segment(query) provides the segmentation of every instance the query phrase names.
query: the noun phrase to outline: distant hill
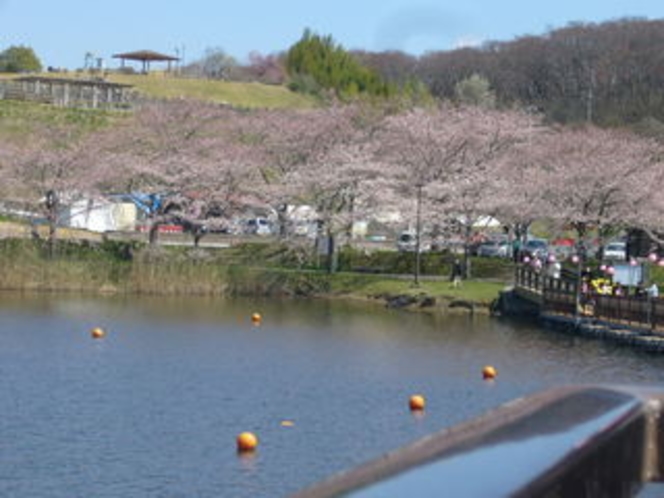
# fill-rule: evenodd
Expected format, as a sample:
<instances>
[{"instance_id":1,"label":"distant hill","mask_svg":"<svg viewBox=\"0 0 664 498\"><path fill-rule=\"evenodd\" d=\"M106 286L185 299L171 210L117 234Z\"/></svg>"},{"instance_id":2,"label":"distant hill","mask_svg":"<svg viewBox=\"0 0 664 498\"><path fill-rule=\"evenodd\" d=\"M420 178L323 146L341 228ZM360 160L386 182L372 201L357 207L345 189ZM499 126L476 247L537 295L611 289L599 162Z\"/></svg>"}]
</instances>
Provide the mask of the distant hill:
<instances>
[{"instance_id":1,"label":"distant hill","mask_svg":"<svg viewBox=\"0 0 664 498\"><path fill-rule=\"evenodd\" d=\"M659 134L664 117L664 21L628 18L601 23L573 23L538 36L523 36L510 41L491 41L479 47L427 53L420 58L399 52L368 53L360 52L356 54L363 63L377 71L389 81L401 81L407 76L414 76L424 82L435 97L454 100L458 84L476 75L488 81L499 105L508 107L517 106L542 113L553 121L565 123L588 122L606 126L630 125L645 128L645 132Z\"/></svg>"}]
</instances>

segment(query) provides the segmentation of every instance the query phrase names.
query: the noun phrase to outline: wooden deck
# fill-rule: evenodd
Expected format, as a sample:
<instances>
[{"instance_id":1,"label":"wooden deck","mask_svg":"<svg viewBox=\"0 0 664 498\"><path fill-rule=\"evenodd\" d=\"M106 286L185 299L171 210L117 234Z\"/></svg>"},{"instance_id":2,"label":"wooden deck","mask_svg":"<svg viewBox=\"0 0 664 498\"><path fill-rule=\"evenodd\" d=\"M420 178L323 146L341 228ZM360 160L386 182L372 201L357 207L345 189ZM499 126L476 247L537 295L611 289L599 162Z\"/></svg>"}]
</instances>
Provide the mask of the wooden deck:
<instances>
[{"instance_id":1,"label":"wooden deck","mask_svg":"<svg viewBox=\"0 0 664 498\"><path fill-rule=\"evenodd\" d=\"M660 298L651 298L633 295L621 296L602 294L593 292L583 293L577 288L578 282L575 278L552 278L524 266L516 268L514 292L517 296L539 306L541 314L555 314L577 319L594 320L625 327L632 327L642 330L648 330L653 334L664 334L664 300Z\"/></svg>"}]
</instances>

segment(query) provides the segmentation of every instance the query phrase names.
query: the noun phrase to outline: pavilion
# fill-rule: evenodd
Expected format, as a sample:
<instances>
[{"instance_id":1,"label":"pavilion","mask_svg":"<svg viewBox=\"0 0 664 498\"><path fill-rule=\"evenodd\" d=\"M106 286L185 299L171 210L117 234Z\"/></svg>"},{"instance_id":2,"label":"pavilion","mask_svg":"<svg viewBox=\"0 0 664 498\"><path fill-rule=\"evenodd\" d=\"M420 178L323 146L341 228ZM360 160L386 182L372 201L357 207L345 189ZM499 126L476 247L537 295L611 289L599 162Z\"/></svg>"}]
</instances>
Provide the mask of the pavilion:
<instances>
[{"instance_id":1,"label":"pavilion","mask_svg":"<svg viewBox=\"0 0 664 498\"><path fill-rule=\"evenodd\" d=\"M142 62L143 70L142 68L143 73L149 72L150 62L168 62L168 71L171 71L171 64L174 60L179 62L180 58L148 50L141 50L139 51L115 54L111 57L121 59L121 67L124 68L126 60Z\"/></svg>"}]
</instances>

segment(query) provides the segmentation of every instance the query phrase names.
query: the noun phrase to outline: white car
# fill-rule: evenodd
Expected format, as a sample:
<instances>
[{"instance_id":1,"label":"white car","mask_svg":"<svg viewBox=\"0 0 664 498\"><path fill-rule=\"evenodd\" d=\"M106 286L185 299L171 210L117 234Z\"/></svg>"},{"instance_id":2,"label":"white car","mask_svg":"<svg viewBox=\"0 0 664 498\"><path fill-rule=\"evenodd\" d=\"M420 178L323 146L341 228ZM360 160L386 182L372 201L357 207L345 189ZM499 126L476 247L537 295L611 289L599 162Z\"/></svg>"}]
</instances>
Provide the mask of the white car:
<instances>
[{"instance_id":1,"label":"white car","mask_svg":"<svg viewBox=\"0 0 664 498\"><path fill-rule=\"evenodd\" d=\"M262 235L269 235L273 232L269 220L262 218L253 218L246 221L245 229L245 233L249 234Z\"/></svg>"},{"instance_id":2,"label":"white car","mask_svg":"<svg viewBox=\"0 0 664 498\"><path fill-rule=\"evenodd\" d=\"M624 261L626 260L626 243L624 242L617 241L608 243L604 248L603 257L605 260Z\"/></svg>"},{"instance_id":3,"label":"white car","mask_svg":"<svg viewBox=\"0 0 664 498\"><path fill-rule=\"evenodd\" d=\"M409 231L405 231L400 234L397 240L397 250L404 252L411 252L416 250L417 246L417 236L415 232ZM431 246L429 242L422 241L419 248L420 252L430 251Z\"/></svg>"}]
</instances>

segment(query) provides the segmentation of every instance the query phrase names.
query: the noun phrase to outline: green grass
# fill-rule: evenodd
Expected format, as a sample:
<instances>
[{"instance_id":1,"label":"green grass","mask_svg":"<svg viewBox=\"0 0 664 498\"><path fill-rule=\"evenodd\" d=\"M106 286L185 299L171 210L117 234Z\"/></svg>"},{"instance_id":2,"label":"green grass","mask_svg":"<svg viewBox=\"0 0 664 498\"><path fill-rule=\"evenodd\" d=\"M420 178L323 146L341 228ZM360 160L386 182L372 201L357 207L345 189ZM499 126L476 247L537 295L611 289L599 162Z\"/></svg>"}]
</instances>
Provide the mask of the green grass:
<instances>
[{"instance_id":1,"label":"green grass","mask_svg":"<svg viewBox=\"0 0 664 498\"><path fill-rule=\"evenodd\" d=\"M421 281L419 285L415 286L413 280L409 278L390 278L374 275L361 275L349 273L335 274L331 279L330 290L332 294L360 298L371 298L404 295L424 295L443 300L463 300L488 305L496 298L505 286L505 282L474 280L464 281L460 287L453 288L447 278Z\"/></svg>"},{"instance_id":2,"label":"green grass","mask_svg":"<svg viewBox=\"0 0 664 498\"><path fill-rule=\"evenodd\" d=\"M185 97L220 103L226 103L243 108L303 108L312 107L317 104L312 98L294 93L282 86L272 86L253 83L239 83L192 79L170 78L154 75L111 75L107 78L111 81L134 85L137 91L150 97L159 98L176 98ZM109 111L103 110L62 108L40 103L5 100L0 100L0 139L21 143L44 124L68 124L77 126L83 131L91 131L117 123L127 116L127 111ZM8 76L0 75L1 79Z\"/></svg>"},{"instance_id":3,"label":"green grass","mask_svg":"<svg viewBox=\"0 0 664 498\"><path fill-rule=\"evenodd\" d=\"M332 274L322 271L282 267L278 262L288 260L290 256L278 246L265 244L246 244L236 249L209 253L176 248L163 249L153 252L140 243L107 242L101 243L59 241L54 257L49 259L46 243L29 240L7 239L0 242L0 289L20 290L108 292L174 295L240 295L263 296L284 295L334 297L383 301L392 297L404 295L435 298L438 303L461 300L487 306L495 299L504 285L502 279L464 281L460 288L454 289L446 277L430 277L414 287L412 277L406 276L396 277L372 274L345 272ZM259 257L264 264L257 266L247 264L246 257ZM253 265L260 263L254 258Z\"/></svg>"},{"instance_id":4,"label":"green grass","mask_svg":"<svg viewBox=\"0 0 664 498\"><path fill-rule=\"evenodd\" d=\"M219 103L225 103L242 108L309 108L318 105L313 98L292 92L284 86L268 85L253 83L239 83L210 80L167 77L162 74L134 75L108 74L107 80L113 82L133 85L139 93L155 98L190 98ZM22 141L43 124L72 124L78 126L85 132L112 125L127 116L126 111L115 111L61 108L39 103L5 100L0 100L0 139ZM48 73L43 76L72 78L79 77L73 74ZM0 80L15 77L15 75L0 74Z\"/></svg>"},{"instance_id":5,"label":"green grass","mask_svg":"<svg viewBox=\"0 0 664 498\"><path fill-rule=\"evenodd\" d=\"M255 108L293 108L312 107L316 104L312 98L292 92L284 86L268 85L256 83L246 83L228 82L213 80L177 78L156 74L140 75L130 75L110 74L108 80L114 82L133 85L137 91L152 97L165 98L191 98L219 103L227 103L238 107Z\"/></svg>"},{"instance_id":6,"label":"green grass","mask_svg":"<svg viewBox=\"0 0 664 498\"><path fill-rule=\"evenodd\" d=\"M257 83L244 83L194 78L184 78L174 77L161 72L154 72L146 75L142 74L131 75L127 74L110 73L104 77L109 82L132 85L140 93L149 97L158 98L189 98L218 103L223 103L243 108L305 108L317 106L317 101L311 97L290 91L287 87L278 85L268 85ZM40 76L49 77L84 78L88 76L77 73L46 73ZM10 78L16 75L0 75L0 79Z\"/></svg>"},{"instance_id":7,"label":"green grass","mask_svg":"<svg viewBox=\"0 0 664 498\"><path fill-rule=\"evenodd\" d=\"M28 136L40 126L47 124L68 124L76 126L83 130L91 131L114 123L126 116L125 112L97 110L61 108L45 104L6 100L0 100L0 137L8 139L22 139Z\"/></svg>"}]
</instances>

